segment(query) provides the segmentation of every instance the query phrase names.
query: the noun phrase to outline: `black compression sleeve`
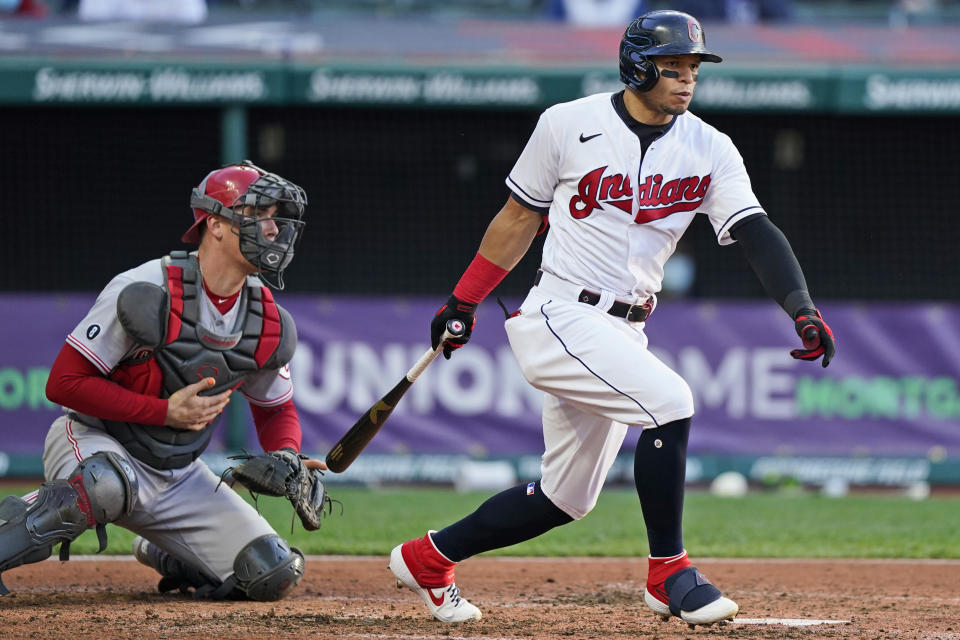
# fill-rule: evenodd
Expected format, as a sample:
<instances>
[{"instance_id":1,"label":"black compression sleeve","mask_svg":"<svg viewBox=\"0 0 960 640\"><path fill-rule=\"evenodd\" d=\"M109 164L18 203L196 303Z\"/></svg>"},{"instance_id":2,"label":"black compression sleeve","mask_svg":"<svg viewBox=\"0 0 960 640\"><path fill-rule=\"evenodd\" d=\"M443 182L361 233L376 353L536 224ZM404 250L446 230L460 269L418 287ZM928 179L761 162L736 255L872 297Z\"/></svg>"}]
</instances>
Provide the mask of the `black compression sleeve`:
<instances>
[{"instance_id":1,"label":"black compression sleeve","mask_svg":"<svg viewBox=\"0 0 960 640\"><path fill-rule=\"evenodd\" d=\"M811 311L815 308L808 292L806 283L802 270L786 237L765 215L760 215L743 222L732 229L731 234L742 248L748 261L768 295L772 298L794 319L803 310Z\"/></svg>"}]
</instances>

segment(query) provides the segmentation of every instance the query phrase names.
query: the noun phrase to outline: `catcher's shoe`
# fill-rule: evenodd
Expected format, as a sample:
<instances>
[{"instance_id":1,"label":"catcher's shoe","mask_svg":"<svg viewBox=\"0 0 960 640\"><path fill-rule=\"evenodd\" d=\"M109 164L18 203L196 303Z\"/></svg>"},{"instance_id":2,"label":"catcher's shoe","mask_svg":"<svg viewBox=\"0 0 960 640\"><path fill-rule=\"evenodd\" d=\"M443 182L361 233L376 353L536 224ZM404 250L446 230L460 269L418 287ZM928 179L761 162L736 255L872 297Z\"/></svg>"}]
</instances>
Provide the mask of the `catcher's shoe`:
<instances>
[{"instance_id":1,"label":"catcher's shoe","mask_svg":"<svg viewBox=\"0 0 960 640\"><path fill-rule=\"evenodd\" d=\"M198 571L190 567L167 553L141 536L136 536L132 545L132 551L134 556L140 563L157 571L162 576L158 583L157 588L160 593L164 593L176 590L183 594L189 594L191 587L195 589L194 597L202 597L214 589L217 585Z\"/></svg>"},{"instance_id":2,"label":"catcher's shoe","mask_svg":"<svg viewBox=\"0 0 960 640\"><path fill-rule=\"evenodd\" d=\"M397 588L408 587L421 597L434 617L443 622L450 623L481 619L480 610L461 596L458 588L454 582L454 563L450 561L437 550L432 541L428 532L424 537L408 541L395 547L392 551L388 567L397 579Z\"/></svg>"},{"instance_id":3,"label":"catcher's shoe","mask_svg":"<svg viewBox=\"0 0 960 640\"><path fill-rule=\"evenodd\" d=\"M723 596L719 590L698 570L689 561L685 550L679 555L666 558L648 558L648 575L644 597L645 604L666 621L672 615L679 617L693 627L697 625L709 625L722 620L733 620L739 610L737 603Z\"/></svg>"},{"instance_id":4,"label":"catcher's shoe","mask_svg":"<svg viewBox=\"0 0 960 640\"><path fill-rule=\"evenodd\" d=\"M155 569L149 559L148 550L151 543L141 536L136 536L132 545L132 552L135 558L142 564Z\"/></svg>"}]
</instances>

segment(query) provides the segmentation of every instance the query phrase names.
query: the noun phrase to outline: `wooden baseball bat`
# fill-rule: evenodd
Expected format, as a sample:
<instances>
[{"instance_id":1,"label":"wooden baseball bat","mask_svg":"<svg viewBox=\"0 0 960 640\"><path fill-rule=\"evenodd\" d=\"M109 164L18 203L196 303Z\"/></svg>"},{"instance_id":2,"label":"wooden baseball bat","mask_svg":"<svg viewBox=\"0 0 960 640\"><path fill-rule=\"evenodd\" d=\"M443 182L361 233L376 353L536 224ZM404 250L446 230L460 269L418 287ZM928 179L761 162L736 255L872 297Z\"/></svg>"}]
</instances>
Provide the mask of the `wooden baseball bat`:
<instances>
[{"instance_id":1,"label":"wooden baseball bat","mask_svg":"<svg viewBox=\"0 0 960 640\"><path fill-rule=\"evenodd\" d=\"M400 400L413 383L443 350L444 341L461 336L467 328L461 320L452 319L447 322L445 331L436 349L428 349L393 388L364 413L328 453L325 461L329 470L339 473L347 469L379 431Z\"/></svg>"}]
</instances>

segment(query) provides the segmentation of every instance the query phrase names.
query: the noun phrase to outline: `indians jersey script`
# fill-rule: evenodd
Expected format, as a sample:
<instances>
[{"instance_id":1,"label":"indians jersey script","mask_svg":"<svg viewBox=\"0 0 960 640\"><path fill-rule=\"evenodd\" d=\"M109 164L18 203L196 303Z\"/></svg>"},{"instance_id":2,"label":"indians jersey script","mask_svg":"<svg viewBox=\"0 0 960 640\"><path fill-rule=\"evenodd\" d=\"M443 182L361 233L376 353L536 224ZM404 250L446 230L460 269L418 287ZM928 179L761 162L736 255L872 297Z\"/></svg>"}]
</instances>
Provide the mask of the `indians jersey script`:
<instances>
[{"instance_id":1,"label":"indians jersey script","mask_svg":"<svg viewBox=\"0 0 960 640\"><path fill-rule=\"evenodd\" d=\"M117 316L117 299L121 291L129 284L141 281L163 286L165 281L160 259L155 259L114 277L101 292L90 311L67 338L67 343L80 352L105 375L109 375L120 362L132 357L145 355L152 350L135 343L122 327ZM273 406L285 403L292 397L293 387L288 367L277 370L262 370L247 378L238 389L249 401L261 406ZM203 327L221 335L231 333L240 305L236 302L226 314L221 314L207 296L204 286L200 286L200 323Z\"/></svg>"},{"instance_id":2,"label":"indians jersey script","mask_svg":"<svg viewBox=\"0 0 960 640\"><path fill-rule=\"evenodd\" d=\"M642 155L640 141L616 112L609 92L550 107L544 112L519 159L506 180L507 186L519 199L543 213L549 213L550 230L543 249L542 268L568 281L612 292L619 299L631 302L643 301L660 290L665 263L696 213L707 214L721 246L733 242L728 230L740 219L763 211L752 190L741 156L729 138L691 113L675 116L669 128Z\"/></svg>"}]
</instances>

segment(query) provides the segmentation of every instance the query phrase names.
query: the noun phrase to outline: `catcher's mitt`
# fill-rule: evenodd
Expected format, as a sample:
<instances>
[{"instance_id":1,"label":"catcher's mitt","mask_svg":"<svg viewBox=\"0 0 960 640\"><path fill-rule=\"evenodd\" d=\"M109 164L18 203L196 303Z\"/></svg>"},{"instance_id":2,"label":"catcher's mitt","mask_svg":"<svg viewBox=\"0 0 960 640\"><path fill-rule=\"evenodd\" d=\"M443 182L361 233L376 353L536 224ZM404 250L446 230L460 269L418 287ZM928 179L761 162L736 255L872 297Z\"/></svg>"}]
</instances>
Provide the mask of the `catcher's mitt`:
<instances>
[{"instance_id":1,"label":"catcher's mitt","mask_svg":"<svg viewBox=\"0 0 960 640\"><path fill-rule=\"evenodd\" d=\"M244 460L240 464L227 470L235 480L248 489L254 496L265 495L276 497L285 497L291 502L305 529L312 531L320 527L321 517L332 509L332 500L328 495L321 480L322 472L315 469L309 469L302 463L305 457L291 450L283 449L258 455L232 455L230 459Z\"/></svg>"}]
</instances>

